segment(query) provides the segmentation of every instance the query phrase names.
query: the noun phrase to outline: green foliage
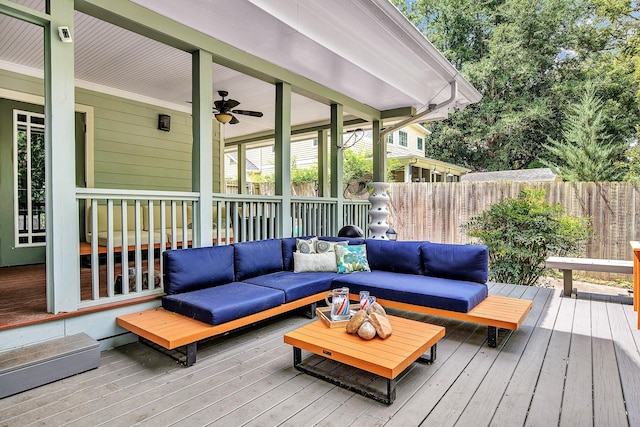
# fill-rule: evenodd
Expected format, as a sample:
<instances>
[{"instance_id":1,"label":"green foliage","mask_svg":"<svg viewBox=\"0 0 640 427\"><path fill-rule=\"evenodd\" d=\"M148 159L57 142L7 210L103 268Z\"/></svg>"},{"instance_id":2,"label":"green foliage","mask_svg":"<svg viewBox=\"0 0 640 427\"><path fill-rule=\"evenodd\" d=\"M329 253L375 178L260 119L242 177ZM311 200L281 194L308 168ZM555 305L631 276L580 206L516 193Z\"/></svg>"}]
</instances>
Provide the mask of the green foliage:
<instances>
[{"instance_id":1,"label":"green foliage","mask_svg":"<svg viewBox=\"0 0 640 427\"><path fill-rule=\"evenodd\" d=\"M316 164L309 168L299 168L296 163L294 158L292 162L291 173L291 183L296 184L309 183L313 183L318 181L318 170Z\"/></svg>"},{"instance_id":2,"label":"green foliage","mask_svg":"<svg viewBox=\"0 0 640 427\"><path fill-rule=\"evenodd\" d=\"M616 140L634 141L636 125L640 123L640 46L638 34L639 3L622 0L548 0L541 2L537 0L392 0L484 96L480 102L450 115L447 120L425 124L432 132L426 147L426 156L480 170L524 169L553 158L545 147L549 138L560 141L567 106L579 99L585 81L598 79L599 95L603 98L604 130Z\"/></svg>"},{"instance_id":3,"label":"green foliage","mask_svg":"<svg viewBox=\"0 0 640 427\"><path fill-rule=\"evenodd\" d=\"M545 260L550 256L563 256L578 251L590 236L592 232L588 219L579 217L566 215L560 204L552 205L545 202L545 190L524 189L517 198L504 200L494 204L486 211L479 215L470 219L463 227L469 236L479 238L489 249L490 279L497 282L530 285L534 285L545 270Z\"/></svg>"},{"instance_id":4,"label":"green foliage","mask_svg":"<svg viewBox=\"0 0 640 427\"><path fill-rule=\"evenodd\" d=\"M343 170L343 180L346 184L352 179L361 180L364 178L371 177L373 173L373 160L371 151L364 148L358 150L348 149L344 151ZM387 182L391 182L395 181L393 171L398 169L401 167L401 163L397 159L391 158L387 158L386 171L386 178Z\"/></svg>"},{"instance_id":5,"label":"green foliage","mask_svg":"<svg viewBox=\"0 0 640 427\"><path fill-rule=\"evenodd\" d=\"M583 94L578 102L568 107L568 114L563 124L562 139L558 140L550 139L550 143L544 147L555 157L556 161L549 164L556 167L564 180L582 182L614 181L621 180L624 176L626 171L624 154L628 144L623 140L617 140L607 133L605 125L606 115L603 101L595 95L595 86L591 81L585 85Z\"/></svg>"}]
</instances>

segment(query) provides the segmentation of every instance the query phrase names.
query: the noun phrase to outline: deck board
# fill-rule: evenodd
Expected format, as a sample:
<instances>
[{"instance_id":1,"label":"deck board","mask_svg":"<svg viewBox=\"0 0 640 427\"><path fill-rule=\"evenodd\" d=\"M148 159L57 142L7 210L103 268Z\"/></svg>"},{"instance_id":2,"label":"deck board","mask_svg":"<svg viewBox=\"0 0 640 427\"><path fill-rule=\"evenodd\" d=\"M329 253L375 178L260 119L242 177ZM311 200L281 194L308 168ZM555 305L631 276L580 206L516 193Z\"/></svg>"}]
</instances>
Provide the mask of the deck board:
<instances>
[{"instance_id":1,"label":"deck board","mask_svg":"<svg viewBox=\"0 0 640 427\"><path fill-rule=\"evenodd\" d=\"M398 376L397 397L393 405L384 405L294 370L290 346L283 343L283 334L311 321L293 313L199 343L197 364L186 369L162 354L138 342L101 353L100 368L0 400L0 425L160 425L286 425L344 425L399 426L414 425L503 426L577 424L581 421L594 425L640 425L640 331L634 330L636 318L631 305L610 300L562 298L560 290L494 284L489 291L493 294L533 299L533 309L518 331L506 333L497 348L487 347L486 327L456 320L391 310L392 314L445 326L447 335L438 343L438 357L433 365L415 363ZM337 364L333 367L346 375L361 375ZM578 411L587 404L589 416L580 420ZM372 381L365 374L359 381Z\"/></svg>"}]
</instances>

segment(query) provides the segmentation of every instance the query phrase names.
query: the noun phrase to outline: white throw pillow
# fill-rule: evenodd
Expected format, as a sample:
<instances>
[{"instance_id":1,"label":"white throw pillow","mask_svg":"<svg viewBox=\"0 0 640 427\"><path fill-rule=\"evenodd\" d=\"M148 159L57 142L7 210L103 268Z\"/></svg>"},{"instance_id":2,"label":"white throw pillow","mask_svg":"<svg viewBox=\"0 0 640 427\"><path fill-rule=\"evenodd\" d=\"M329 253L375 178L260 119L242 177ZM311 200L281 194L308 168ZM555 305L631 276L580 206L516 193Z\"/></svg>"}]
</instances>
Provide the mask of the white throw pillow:
<instances>
[{"instance_id":1,"label":"white throw pillow","mask_svg":"<svg viewBox=\"0 0 640 427\"><path fill-rule=\"evenodd\" d=\"M306 254L297 252L293 252L294 260L294 272L337 272L337 266L335 254L336 253L330 252L319 254L314 253L310 254Z\"/></svg>"}]
</instances>

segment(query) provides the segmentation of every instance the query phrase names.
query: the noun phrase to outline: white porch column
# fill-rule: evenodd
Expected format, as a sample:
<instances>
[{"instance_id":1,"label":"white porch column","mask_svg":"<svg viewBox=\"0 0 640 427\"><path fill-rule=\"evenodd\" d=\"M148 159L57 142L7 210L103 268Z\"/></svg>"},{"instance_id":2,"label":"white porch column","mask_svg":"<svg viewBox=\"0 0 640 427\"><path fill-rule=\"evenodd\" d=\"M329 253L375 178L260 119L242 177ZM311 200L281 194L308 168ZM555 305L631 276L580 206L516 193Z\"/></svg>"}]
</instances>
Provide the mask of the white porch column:
<instances>
[{"instance_id":1,"label":"white porch column","mask_svg":"<svg viewBox=\"0 0 640 427\"><path fill-rule=\"evenodd\" d=\"M45 170L46 188L45 208L46 224L46 265L47 311L54 313L76 311L80 300L79 224L77 204L75 196L75 126L74 103L75 82L74 75L74 43L62 43L58 33L58 26L68 26L73 37L74 17L74 0L47 1L47 11L51 17L51 24L44 30L45 64Z\"/></svg>"},{"instance_id":2,"label":"white porch column","mask_svg":"<svg viewBox=\"0 0 640 427\"><path fill-rule=\"evenodd\" d=\"M192 243L194 247L212 246L212 205L213 183L213 136L212 95L213 87L212 64L212 54L202 50L198 50L192 53L192 109L193 131L192 162L192 190L199 193L199 202L193 212L193 226Z\"/></svg>"},{"instance_id":3,"label":"white porch column","mask_svg":"<svg viewBox=\"0 0 640 427\"><path fill-rule=\"evenodd\" d=\"M280 231L280 236L275 237L290 237L292 232L291 215L291 178L290 174L291 164L291 85L287 83L278 83L276 86L276 106L275 133L275 194L282 196L282 203L280 211L280 215L277 219Z\"/></svg>"},{"instance_id":4,"label":"white porch column","mask_svg":"<svg viewBox=\"0 0 640 427\"><path fill-rule=\"evenodd\" d=\"M343 150L337 147L342 147L343 143L343 105L339 104L331 104L331 111L330 147L331 165L331 196L337 199L336 210L336 234L344 225L344 211L343 206L344 202L343 187Z\"/></svg>"}]
</instances>

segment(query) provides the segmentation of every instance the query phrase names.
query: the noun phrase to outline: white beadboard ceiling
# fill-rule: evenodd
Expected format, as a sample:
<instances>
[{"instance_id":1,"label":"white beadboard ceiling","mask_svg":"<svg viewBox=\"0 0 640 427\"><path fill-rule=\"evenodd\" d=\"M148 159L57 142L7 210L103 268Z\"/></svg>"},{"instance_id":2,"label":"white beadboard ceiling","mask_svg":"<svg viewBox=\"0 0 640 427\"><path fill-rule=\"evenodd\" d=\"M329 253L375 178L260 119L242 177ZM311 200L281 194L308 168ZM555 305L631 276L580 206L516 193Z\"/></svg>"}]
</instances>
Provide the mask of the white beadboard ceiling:
<instances>
[{"instance_id":1,"label":"white beadboard ceiling","mask_svg":"<svg viewBox=\"0 0 640 427\"><path fill-rule=\"evenodd\" d=\"M222 41L380 110L411 106L419 111L428 105L441 102L449 97L449 82L457 79L459 90L454 106L463 107L480 99L480 95L387 0L181 0L131 0L138 4ZM166 108L190 112L191 88L191 57L189 53L168 46L76 11L74 32L75 74L79 86L141 100ZM240 124L224 126L224 137L232 138L273 129L275 86L215 63L212 67L214 90L227 90L232 98L241 101L240 109L264 111L264 118L238 116ZM39 27L0 14L0 67L41 77L43 68L43 34ZM329 120L329 106L294 93L292 101L292 125ZM43 11L44 0L15 0L20 4ZM438 113L445 117L448 110Z\"/></svg>"}]
</instances>

